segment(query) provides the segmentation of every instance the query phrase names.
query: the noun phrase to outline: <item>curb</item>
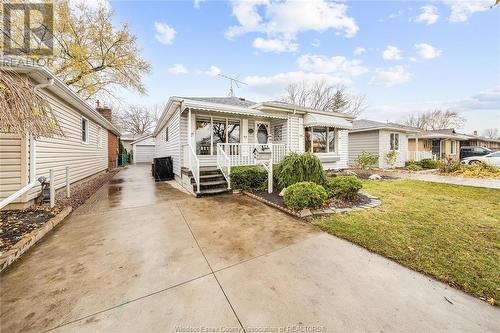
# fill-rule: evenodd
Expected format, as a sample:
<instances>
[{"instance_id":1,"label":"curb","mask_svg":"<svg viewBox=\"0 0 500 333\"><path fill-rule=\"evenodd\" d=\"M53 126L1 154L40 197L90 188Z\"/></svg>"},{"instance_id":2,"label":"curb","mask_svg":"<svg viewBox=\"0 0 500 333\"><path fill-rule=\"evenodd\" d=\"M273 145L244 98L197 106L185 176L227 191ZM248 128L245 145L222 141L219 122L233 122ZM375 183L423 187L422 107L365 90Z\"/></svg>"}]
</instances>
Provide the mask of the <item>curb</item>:
<instances>
[{"instance_id":1,"label":"curb","mask_svg":"<svg viewBox=\"0 0 500 333\"><path fill-rule=\"evenodd\" d=\"M0 255L0 272L2 272L8 267L24 253L29 249L45 235L62 221L70 214L72 210L72 206L67 206L60 212L49 220L41 227L32 231L21 238L12 248L5 252Z\"/></svg>"},{"instance_id":2,"label":"curb","mask_svg":"<svg viewBox=\"0 0 500 333\"><path fill-rule=\"evenodd\" d=\"M356 206L349 208L334 208L328 207L317 209L312 210L308 209L304 209L300 211L294 211L281 206L274 203L252 193L245 191L242 193L256 200L278 209L286 213L294 216L300 218L328 215L338 213L344 213L354 211L360 211L368 209L374 208L381 205L382 201L378 198L369 194L361 192L359 193L364 195L370 199L370 202L362 205Z\"/></svg>"}]
</instances>

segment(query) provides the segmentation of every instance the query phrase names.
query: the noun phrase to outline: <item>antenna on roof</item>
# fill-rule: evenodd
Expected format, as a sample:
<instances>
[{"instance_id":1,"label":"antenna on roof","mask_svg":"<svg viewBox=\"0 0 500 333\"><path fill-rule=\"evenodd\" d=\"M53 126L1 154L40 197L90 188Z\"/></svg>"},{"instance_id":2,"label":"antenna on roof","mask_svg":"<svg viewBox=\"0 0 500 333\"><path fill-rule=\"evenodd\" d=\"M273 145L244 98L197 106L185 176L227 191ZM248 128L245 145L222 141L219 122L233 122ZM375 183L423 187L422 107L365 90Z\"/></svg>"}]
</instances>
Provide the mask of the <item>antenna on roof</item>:
<instances>
[{"instance_id":1,"label":"antenna on roof","mask_svg":"<svg viewBox=\"0 0 500 333\"><path fill-rule=\"evenodd\" d=\"M230 83L230 87L228 96L230 97L234 97L234 94L233 83L238 89L240 84L248 85L246 83L239 80L239 76L233 77L228 76L221 74L219 74L217 75L223 78L228 79Z\"/></svg>"}]
</instances>

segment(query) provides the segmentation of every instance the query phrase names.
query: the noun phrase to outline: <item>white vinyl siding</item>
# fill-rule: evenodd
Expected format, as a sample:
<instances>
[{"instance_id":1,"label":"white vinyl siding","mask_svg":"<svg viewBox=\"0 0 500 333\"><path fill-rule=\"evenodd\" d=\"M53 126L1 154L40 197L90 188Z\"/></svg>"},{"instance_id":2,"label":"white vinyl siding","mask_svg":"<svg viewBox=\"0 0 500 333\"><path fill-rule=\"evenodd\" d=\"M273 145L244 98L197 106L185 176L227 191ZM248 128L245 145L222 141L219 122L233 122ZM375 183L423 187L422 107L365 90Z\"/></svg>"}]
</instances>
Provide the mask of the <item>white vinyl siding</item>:
<instances>
[{"instance_id":1,"label":"white vinyl siding","mask_svg":"<svg viewBox=\"0 0 500 333\"><path fill-rule=\"evenodd\" d=\"M300 153L304 152L304 138L303 117L299 116L290 115L288 121L288 143L290 151Z\"/></svg>"},{"instance_id":2,"label":"white vinyl siding","mask_svg":"<svg viewBox=\"0 0 500 333\"><path fill-rule=\"evenodd\" d=\"M107 169L108 165L108 137L107 133L103 133L102 138L102 144L99 148L98 141L98 131L99 125L88 118L88 143L82 143L82 115L76 110L53 94L43 91L43 93L52 107L56 118L64 134L64 137L44 138L39 138L36 142L36 177L45 176L48 180L50 168L54 170L56 189L62 188L65 184L65 170L68 165L70 172L70 182L72 183L88 177ZM41 187L37 186L29 194L29 199L35 198L39 193Z\"/></svg>"},{"instance_id":3,"label":"white vinyl siding","mask_svg":"<svg viewBox=\"0 0 500 333\"><path fill-rule=\"evenodd\" d=\"M398 167L403 167L407 161L408 141L407 134L403 132L397 132L385 130L380 130L379 139L380 154L379 157L379 167L384 168L390 167L388 166L385 160L385 157L390 150L391 152L391 134L398 134L399 137L398 148L400 148L396 150L398 153L395 166Z\"/></svg>"},{"instance_id":4,"label":"white vinyl siding","mask_svg":"<svg viewBox=\"0 0 500 333\"><path fill-rule=\"evenodd\" d=\"M171 116L166 123L164 127L160 129L155 139L155 157L164 157L171 156L173 163L173 168L174 174L180 176L181 160L182 153L181 152L181 142L180 140L181 136L180 127L181 121L179 107ZM185 140L182 144L188 144L187 139L187 132L185 135ZM166 129L168 126L168 142L167 140ZM187 117L185 120L187 125Z\"/></svg>"}]
</instances>

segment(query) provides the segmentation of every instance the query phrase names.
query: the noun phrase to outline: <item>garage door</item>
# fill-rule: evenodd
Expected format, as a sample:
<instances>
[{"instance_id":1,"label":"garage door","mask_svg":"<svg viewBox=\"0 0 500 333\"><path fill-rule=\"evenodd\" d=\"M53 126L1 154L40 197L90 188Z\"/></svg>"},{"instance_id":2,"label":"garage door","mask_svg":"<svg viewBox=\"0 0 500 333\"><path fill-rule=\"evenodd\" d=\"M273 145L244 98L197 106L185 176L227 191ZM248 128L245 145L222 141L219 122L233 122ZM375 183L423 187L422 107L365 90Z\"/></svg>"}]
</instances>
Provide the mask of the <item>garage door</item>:
<instances>
[{"instance_id":1,"label":"garage door","mask_svg":"<svg viewBox=\"0 0 500 333\"><path fill-rule=\"evenodd\" d=\"M136 149L135 153L136 155L134 159L135 164L136 163L147 162L152 162L155 154L155 146L147 145L136 145Z\"/></svg>"}]
</instances>

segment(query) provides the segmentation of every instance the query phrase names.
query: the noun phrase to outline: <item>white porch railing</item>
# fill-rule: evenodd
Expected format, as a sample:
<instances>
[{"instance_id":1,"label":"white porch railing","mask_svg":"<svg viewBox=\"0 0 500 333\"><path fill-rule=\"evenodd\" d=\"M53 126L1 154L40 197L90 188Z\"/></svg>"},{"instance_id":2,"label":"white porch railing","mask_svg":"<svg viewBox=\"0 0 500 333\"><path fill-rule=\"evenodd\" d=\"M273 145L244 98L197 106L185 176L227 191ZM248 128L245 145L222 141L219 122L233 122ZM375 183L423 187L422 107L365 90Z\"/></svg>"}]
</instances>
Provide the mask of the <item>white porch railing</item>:
<instances>
[{"instance_id":1,"label":"white porch railing","mask_svg":"<svg viewBox=\"0 0 500 333\"><path fill-rule=\"evenodd\" d=\"M435 159L435 157L432 153L431 151L407 151L407 160L412 161L419 161L423 159Z\"/></svg>"},{"instance_id":2,"label":"white porch railing","mask_svg":"<svg viewBox=\"0 0 500 333\"><path fill-rule=\"evenodd\" d=\"M231 160L227 154L222 146L222 144L217 144L217 166L221 171L228 184L228 189L232 188L231 187L230 182Z\"/></svg>"},{"instance_id":3,"label":"white porch railing","mask_svg":"<svg viewBox=\"0 0 500 333\"><path fill-rule=\"evenodd\" d=\"M236 166L240 166L257 165L258 163L254 155L254 150L261 151L271 149L271 158L274 163L279 163L288 152L286 144L267 144L245 143L217 143L218 150L217 151L219 156L219 146L228 158L231 167Z\"/></svg>"},{"instance_id":4,"label":"white porch railing","mask_svg":"<svg viewBox=\"0 0 500 333\"><path fill-rule=\"evenodd\" d=\"M183 146L183 160L186 165L190 170L197 186L197 193L201 192L200 191L200 165L199 160L194 149L193 148L190 144Z\"/></svg>"}]
</instances>

